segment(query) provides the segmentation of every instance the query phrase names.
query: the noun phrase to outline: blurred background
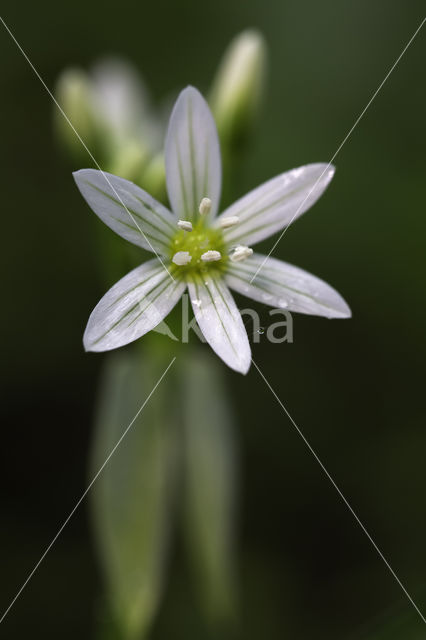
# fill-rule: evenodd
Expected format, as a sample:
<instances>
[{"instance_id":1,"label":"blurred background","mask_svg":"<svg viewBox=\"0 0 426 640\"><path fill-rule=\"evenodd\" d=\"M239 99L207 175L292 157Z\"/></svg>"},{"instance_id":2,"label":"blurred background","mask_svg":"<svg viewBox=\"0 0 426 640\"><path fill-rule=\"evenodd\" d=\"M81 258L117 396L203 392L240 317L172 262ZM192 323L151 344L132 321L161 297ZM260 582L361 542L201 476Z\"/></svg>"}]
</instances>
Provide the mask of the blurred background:
<instances>
[{"instance_id":1,"label":"blurred background","mask_svg":"<svg viewBox=\"0 0 426 640\"><path fill-rule=\"evenodd\" d=\"M338 156L336 177L324 197L286 233L274 254L327 280L345 297L354 312L352 321L335 321L294 315L294 344L268 345L265 335L253 347L253 357L422 611L426 609L425 421L424 411L426 231L425 198L426 93L424 81L426 32L422 30ZM0 28L0 73L2 96L0 112L3 237L2 445L0 456L1 517L1 610L5 609L87 485L87 468L98 376L104 355L84 353L81 341L88 314L114 278L106 283L96 256L97 221L80 196L71 177L72 164L61 152L53 136L53 103L5 30ZM140 3L74 2L68 5L47 1L22 7L6 0L2 4L2 16L51 89L65 66L86 67L106 54L121 54L137 66L158 103L190 83L206 92L224 50L231 38L244 28L257 27L269 45L269 73L260 120L231 190L238 196L281 171L310 162L328 161L424 16L422 1L365 2L231 0ZM238 579L240 587L240 638L311 638L341 640L425 637L425 626L254 368L244 378L221 365L235 410L241 474L238 531ZM79 509L0 628L0 637L91 638L101 586L86 502ZM153 640L208 638L178 534L174 544L165 596L151 633ZM267 307L257 306L265 327L271 321ZM260 248L267 253L275 240L268 239Z\"/></svg>"}]
</instances>

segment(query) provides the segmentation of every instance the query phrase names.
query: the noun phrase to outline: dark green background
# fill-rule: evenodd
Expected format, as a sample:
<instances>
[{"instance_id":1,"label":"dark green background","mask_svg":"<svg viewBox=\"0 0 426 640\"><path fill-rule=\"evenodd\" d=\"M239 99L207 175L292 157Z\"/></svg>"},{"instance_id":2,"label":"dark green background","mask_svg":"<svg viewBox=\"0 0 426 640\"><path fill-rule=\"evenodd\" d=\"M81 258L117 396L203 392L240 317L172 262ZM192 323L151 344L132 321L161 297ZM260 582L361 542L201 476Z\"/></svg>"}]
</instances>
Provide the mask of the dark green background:
<instances>
[{"instance_id":1,"label":"dark green background","mask_svg":"<svg viewBox=\"0 0 426 640\"><path fill-rule=\"evenodd\" d=\"M351 321L331 321L295 315L294 344L270 345L264 340L252 350L256 361L415 600L425 610L426 561L424 380L425 346L425 198L426 96L424 78L426 32L424 28L336 159L337 175L325 196L287 233L274 254L324 277L344 295L354 312ZM2 280L3 422L0 461L1 513L1 610L6 607L86 486L86 464L97 375L103 356L83 354L81 338L89 312L106 288L97 267L94 221L71 178L71 166L57 150L52 131L53 103L5 30L0 24ZM234 190L237 195L285 169L315 161L328 161L424 16L423 2L347 1L219 0L215 2L77 2L2 3L2 15L50 88L62 69L72 64L86 66L105 53L122 53L138 66L157 99L190 83L206 91L225 46L238 31L252 25L262 30L270 47L270 77L261 121ZM411 633L384 633L380 638L426 638L425 625L412 613L405 596L253 367L246 379L225 371L238 413L243 469L240 558L244 639L321 638L329 640L378 637L372 631L389 617L409 616ZM0 628L0 637L89 638L100 584L84 505L72 520ZM153 636L157 639L205 638L188 577L177 550L170 587ZM266 327L269 310L259 306Z\"/></svg>"}]
</instances>

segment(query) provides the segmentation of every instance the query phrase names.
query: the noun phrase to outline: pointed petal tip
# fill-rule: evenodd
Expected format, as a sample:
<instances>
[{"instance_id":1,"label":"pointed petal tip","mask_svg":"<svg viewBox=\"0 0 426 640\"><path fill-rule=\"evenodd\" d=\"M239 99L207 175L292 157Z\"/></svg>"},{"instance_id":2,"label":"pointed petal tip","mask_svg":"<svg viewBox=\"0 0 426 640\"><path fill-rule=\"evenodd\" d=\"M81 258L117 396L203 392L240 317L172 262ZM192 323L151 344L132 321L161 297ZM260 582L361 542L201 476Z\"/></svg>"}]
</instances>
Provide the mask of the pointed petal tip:
<instances>
[{"instance_id":1,"label":"pointed petal tip","mask_svg":"<svg viewBox=\"0 0 426 640\"><path fill-rule=\"evenodd\" d=\"M202 100L206 100L205 99L202 93L194 86L189 84L185 88L181 90L176 99L175 105L182 99L184 99L188 96L193 96L197 98L201 98Z\"/></svg>"},{"instance_id":2,"label":"pointed petal tip","mask_svg":"<svg viewBox=\"0 0 426 640\"><path fill-rule=\"evenodd\" d=\"M82 342L85 353L87 353L95 351L93 348L92 342L89 338L88 334L87 327L84 333Z\"/></svg>"},{"instance_id":3,"label":"pointed petal tip","mask_svg":"<svg viewBox=\"0 0 426 640\"><path fill-rule=\"evenodd\" d=\"M250 368L251 364L251 356L250 358L247 362L245 361L240 362L232 364L228 363L230 362L223 361L227 366L237 373L241 374L245 376L248 372ZM219 357L221 357L220 354Z\"/></svg>"},{"instance_id":4,"label":"pointed petal tip","mask_svg":"<svg viewBox=\"0 0 426 640\"><path fill-rule=\"evenodd\" d=\"M72 175L74 179L78 186L80 180L82 180L85 176L86 178L90 175L94 173L100 173L98 170L90 168L84 168L72 172Z\"/></svg>"},{"instance_id":5,"label":"pointed petal tip","mask_svg":"<svg viewBox=\"0 0 426 640\"><path fill-rule=\"evenodd\" d=\"M250 346L248 344L248 352L245 353L240 360L231 362L223 360L219 353L218 355L223 361L226 366L227 366L237 373L246 376L251 366L252 361L251 350Z\"/></svg>"},{"instance_id":6,"label":"pointed petal tip","mask_svg":"<svg viewBox=\"0 0 426 640\"><path fill-rule=\"evenodd\" d=\"M338 307L336 304L336 314L334 317L338 319L350 319L352 316L352 312L349 306L346 301L341 295L336 292L338 296L338 300L339 304Z\"/></svg>"},{"instance_id":7,"label":"pointed petal tip","mask_svg":"<svg viewBox=\"0 0 426 640\"><path fill-rule=\"evenodd\" d=\"M251 366L251 358L250 361L241 368L239 372L243 375L247 375L248 372Z\"/></svg>"},{"instance_id":8,"label":"pointed petal tip","mask_svg":"<svg viewBox=\"0 0 426 640\"><path fill-rule=\"evenodd\" d=\"M352 312L346 302L342 299L340 308L336 309L334 313L329 316L330 319L348 319L352 318Z\"/></svg>"},{"instance_id":9,"label":"pointed petal tip","mask_svg":"<svg viewBox=\"0 0 426 640\"><path fill-rule=\"evenodd\" d=\"M348 305L347 307L341 317L343 318L341 319L351 319L352 317L352 312Z\"/></svg>"},{"instance_id":10,"label":"pointed petal tip","mask_svg":"<svg viewBox=\"0 0 426 640\"><path fill-rule=\"evenodd\" d=\"M201 93L194 85L188 84L181 92L181 94L190 92L189 93L193 92L197 94L201 95Z\"/></svg>"},{"instance_id":11,"label":"pointed petal tip","mask_svg":"<svg viewBox=\"0 0 426 640\"><path fill-rule=\"evenodd\" d=\"M312 162L300 168L305 168L313 170L317 170L320 174L320 179L328 179L329 182L333 178L336 171L336 166L328 162Z\"/></svg>"},{"instance_id":12,"label":"pointed petal tip","mask_svg":"<svg viewBox=\"0 0 426 640\"><path fill-rule=\"evenodd\" d=\"M313 166L317 166L321 171L321 173L327 174L327 176L330 180L334 175L336 171L336 166L328 162L319 162L317 163L313 163Z\"/></svg>"}]
</instances>

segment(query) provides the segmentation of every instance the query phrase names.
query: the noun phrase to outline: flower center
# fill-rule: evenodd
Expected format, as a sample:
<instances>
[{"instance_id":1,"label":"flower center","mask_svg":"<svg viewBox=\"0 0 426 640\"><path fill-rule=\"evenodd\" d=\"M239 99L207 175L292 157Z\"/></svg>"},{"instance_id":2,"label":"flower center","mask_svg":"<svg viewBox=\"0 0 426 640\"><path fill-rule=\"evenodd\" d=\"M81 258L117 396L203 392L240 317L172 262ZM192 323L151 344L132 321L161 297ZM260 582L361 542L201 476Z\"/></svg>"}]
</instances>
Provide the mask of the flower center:
<instances>
[{"instance_id":1,"label":"flower center","mask_svg":"<svg viewBox=\"0 0 426 640\"><path fill-rule=\"evenodd\" d=\"M176 270L183 275L188 275L198 273L204 273L212 271L222 272L229 258L227 254L227 248L223 236L222 230L207 227L205 219L200 216L197 221L193 223L192 231L187 231L182 228L179 229L172 240L170 248L170 257L174 265L177 265Z\"/></svg>"}]
</instances>

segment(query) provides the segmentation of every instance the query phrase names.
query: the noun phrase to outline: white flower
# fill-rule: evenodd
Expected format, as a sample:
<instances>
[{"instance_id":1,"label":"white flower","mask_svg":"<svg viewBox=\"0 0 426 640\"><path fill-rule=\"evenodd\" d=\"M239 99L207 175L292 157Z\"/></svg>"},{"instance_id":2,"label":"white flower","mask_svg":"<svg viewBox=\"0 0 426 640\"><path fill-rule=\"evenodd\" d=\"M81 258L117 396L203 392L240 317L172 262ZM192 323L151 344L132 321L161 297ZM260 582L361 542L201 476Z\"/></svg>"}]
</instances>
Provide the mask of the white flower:
<instances>
[{"instance_id":1,"label":"white flower","mask_svg":"<svg viewBox=\"0 0 426 640\"><path fill-rule=\"evenodd\" d=\"M221 160L216 126L206 102L196 89L189 87L179 95L170 120L165 149L168 195L173 213L136 185L116 176L91 169L81 170L73 174L81 193L98 216L113 230L127 240L158 255L130 272L108 291L91 314L84 336L85 350L103 351L120 347L142 336L160 323L176 304L187 288L193 305L193 311L202 332L214 351L234 370L246 373L250 366L251 354L247 333L229 288L259 301L288 310L329 317L345 318L351 315L348 306L339 294L325 282L290 264L252 252L249 246L284 228L296 215L301 215L319 198L331 180L335 170L323 164L311 164L283 173L255 189L217 216L221 189ZM194 230L189 233L178 226L179 219L191 222ZM228 227L222 220L238 218L238 224Z\"/></svg>"}]
</instances>

